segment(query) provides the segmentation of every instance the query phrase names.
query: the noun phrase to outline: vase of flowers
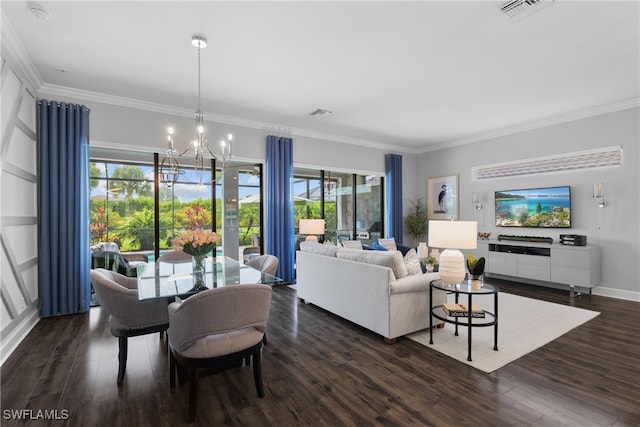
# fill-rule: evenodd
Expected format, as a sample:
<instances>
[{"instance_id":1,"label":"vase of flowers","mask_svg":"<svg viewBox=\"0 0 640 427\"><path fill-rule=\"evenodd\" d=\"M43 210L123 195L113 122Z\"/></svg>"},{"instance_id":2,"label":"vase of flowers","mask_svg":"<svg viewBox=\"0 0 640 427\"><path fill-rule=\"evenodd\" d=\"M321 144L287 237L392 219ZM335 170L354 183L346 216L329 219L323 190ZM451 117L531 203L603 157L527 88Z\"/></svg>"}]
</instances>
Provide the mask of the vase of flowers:
<instances>
[{"instance_id":1,"label":"vase of flowers","mask_svg":"<svg viewBox=\"0 0 640 427\"><path fill-rule=\"evenodd\" d=\"M205 282L205 263L206 255L194 255L192 263L192 274L194 286L193 290L198 291L206 289Z\"/></svg>"},{"instance_id":2,"label":"vase of flowers","mask_svg":"<svg viewBox=\"0 0 640 427\"><path fill-rule=\"evenodd\" d=\"M194 281L194 291L198 291L206 289L204 277L205 277L205 263L206 255L215 250L216 244L220 243L220 236L215 232L199 228L194 230L188 230L173 239L172 242L175 248L183 251L193 257L193 269L192 274Z\"/></svg>"}]
</instances>

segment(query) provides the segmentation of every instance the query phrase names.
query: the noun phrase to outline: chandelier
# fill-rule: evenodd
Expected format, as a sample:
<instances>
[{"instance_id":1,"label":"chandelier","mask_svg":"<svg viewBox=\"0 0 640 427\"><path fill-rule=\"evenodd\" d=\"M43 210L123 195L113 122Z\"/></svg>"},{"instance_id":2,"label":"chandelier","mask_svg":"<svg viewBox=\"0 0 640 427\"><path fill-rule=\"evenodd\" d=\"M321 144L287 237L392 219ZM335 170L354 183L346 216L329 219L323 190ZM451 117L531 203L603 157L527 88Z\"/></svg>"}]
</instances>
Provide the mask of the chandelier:
<instances>
[{"instance_id":1,"label":"chandelier","mask_svg":"<svg viewBox=\"0 0 640 427\"><path fill-rule=\"evenodd\" d=\"M232 134L227 135L227 140L221 140L219 151L214 150L207 142L207 138L204 126L205 119L204 114L201 110L201 50L207 46L207 40L203 37L195 34L192 38L192 45L198 49L198 108L195 114L195 126L191 143L184 151L178 152L174 146L174 142L173 137L174 131L172 127L168 127L168 148L166 157L161 160L159 173L162 183L169 187L173 186L178 180L181 173L177 159L177 157L185 155L192 149L193 163L193 167L201 185L205 167L205 156L210 156L221 163L222 174L223 176L231 156L231 146ZM213 175L212 183L216 181L215 175L215 171L212 171Z\"/></svg>"}]
</instances>

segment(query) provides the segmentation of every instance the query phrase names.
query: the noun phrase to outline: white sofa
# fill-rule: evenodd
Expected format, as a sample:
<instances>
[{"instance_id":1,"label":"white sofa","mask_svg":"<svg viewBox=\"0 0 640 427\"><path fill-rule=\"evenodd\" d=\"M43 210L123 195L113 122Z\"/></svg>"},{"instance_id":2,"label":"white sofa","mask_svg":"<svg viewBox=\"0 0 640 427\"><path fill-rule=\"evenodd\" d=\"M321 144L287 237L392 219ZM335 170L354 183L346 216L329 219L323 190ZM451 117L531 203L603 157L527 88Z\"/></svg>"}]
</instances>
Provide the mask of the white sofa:
<instances>
[{"instance_id":1,"label":"white sofa","mask_svg":"<svg viewBox=\"0 0 640 427\"><path fill-rule=\"evenodd\" d=\"M429 282L439 278L438 273L408 275L400 251L373 251L342 248L310 242L303 242L297 254L297 296L307 303L311 303L381 335L388 341L393 342L398 337L429 327ZM434 290L434 305L442 304L447 301L445 292Z\"/></svg>"}]
</instances>

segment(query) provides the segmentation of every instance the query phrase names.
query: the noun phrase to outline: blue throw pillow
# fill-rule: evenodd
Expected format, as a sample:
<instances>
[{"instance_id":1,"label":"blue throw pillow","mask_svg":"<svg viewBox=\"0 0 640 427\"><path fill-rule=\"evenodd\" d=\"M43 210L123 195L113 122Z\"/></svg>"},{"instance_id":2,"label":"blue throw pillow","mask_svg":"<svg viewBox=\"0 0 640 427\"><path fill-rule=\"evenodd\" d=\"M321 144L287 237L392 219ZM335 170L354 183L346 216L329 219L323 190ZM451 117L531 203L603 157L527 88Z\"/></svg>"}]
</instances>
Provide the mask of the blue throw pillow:
<instances>
[{"instance_id":1,"label":"blue throw pillow","mask_svg":"<svg viewBox=\"0 0 640 427\"><path fill-rule=\"evenodd\" d=\"M380 245L381 244L377 241L373 243L372 248L372 249L377 250L383 251L387 251L387 249Z\"/></svg>"},{"instance_id":2,"label":"blue throw pillow","mask_svg":"<svg viewBox=\"0 0 640 427\"><path fill-rule=\"evenodd\" d=\"M409 246L407 246L400 244L396 244L397 249L401 252L403 256L406 256L407 252L411 249L413 249Z\"/></svg>"}]
</instances>

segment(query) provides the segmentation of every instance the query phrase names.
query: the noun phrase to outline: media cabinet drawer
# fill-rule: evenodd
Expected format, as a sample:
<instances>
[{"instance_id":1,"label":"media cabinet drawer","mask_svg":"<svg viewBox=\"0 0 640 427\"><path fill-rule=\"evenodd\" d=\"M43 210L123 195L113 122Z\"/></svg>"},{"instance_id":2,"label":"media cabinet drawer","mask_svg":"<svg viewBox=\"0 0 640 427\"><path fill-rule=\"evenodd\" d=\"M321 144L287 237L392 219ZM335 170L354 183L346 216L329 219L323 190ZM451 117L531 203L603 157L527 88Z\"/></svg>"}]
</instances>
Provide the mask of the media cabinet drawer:
<instances>
[{"instance_id":1,"label":"media cabinet drawer","mask_svg":"<svg viewBox=\"0 0 640 427\"><path fill-rule=\"evenodd\" d=\"M551 276L550 272L551 260L549 256L541 256L517 255L517 277L545 281L551 281Z\"/></svg>"}]
</instances>

